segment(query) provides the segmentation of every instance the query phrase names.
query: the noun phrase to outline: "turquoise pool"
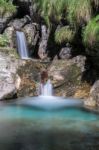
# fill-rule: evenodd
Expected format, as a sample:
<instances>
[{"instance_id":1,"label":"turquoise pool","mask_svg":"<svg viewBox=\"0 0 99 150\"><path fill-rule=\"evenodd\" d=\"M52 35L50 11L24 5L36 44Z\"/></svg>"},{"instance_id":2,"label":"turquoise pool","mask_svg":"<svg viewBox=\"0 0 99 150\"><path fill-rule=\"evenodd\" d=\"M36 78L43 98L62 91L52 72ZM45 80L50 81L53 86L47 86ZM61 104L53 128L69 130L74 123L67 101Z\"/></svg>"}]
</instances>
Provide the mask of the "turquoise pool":
<instances>
[{"instance_id":1,"label":"turquoise pool","mask_svg":"<svg viewBox=\"0 0 99 150\"><path fill-rule=\"evenodd\" d=\"M77 107L70 107L58 110L45 110L27 106L7 104L5 105L0 106L0 150L86 150L98 150L99 148L99 114L96 114L87 110L83 108Z\"/></svg>"}]
</instances>

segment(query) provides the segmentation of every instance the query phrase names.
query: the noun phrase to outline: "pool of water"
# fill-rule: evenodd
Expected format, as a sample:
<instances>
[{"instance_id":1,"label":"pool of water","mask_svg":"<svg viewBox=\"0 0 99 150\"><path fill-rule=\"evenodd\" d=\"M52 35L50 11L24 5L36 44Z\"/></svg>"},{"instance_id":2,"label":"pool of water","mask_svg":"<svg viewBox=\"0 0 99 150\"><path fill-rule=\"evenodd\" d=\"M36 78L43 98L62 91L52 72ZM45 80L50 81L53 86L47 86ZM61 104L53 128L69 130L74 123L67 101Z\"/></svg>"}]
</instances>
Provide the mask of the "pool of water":
<instances>
[{"instance_id":1,"label":"pool of water","mask_svg":"<svg viewBox=\"0 0 99 150\"><path fill-rule=\"evenodd\" d=\"M19 105L15 105L7 104L9 105L4 105L0 106L0 150L86 150L99 150L99 114L96 114L92 112L90 112L83 108L75 107L69 107L59 110L47 110L39 109L32 107Z\"/></svg>"}]
</instances>

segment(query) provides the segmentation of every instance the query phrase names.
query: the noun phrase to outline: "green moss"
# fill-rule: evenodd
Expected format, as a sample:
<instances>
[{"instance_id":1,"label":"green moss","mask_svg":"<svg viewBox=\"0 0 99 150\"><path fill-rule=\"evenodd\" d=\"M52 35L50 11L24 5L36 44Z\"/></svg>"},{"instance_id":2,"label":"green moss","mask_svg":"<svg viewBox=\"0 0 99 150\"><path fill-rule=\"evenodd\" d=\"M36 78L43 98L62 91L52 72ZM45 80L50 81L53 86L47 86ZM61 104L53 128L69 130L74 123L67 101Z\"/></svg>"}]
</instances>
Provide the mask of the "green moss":
<instances>
[{"instance_id":1,"label":"green moss","mask_svg":"<svg viewBox=\"0 0 99 150\"><path fill-rule=\"evenodd\" d=\"M2 34L4 35L0 34L0 47L4 47L8 45L9 44L9 40L7 36L5 35L7 34Z\"/></svg>"},{"instance_id":2,"label":"green moss","mask_svg":"<svg viewBox=\"0 0 99 150\"><path fill-rule=\"evenodd\" d=\"M68 82L74 84L79 85L81 82L81 69L79 67L78 68L76 64L75 64L71 66L69 71L67 79L68 79Z\"/></svg>"},{"instance_id":3,"label":"green moss","mask_svg":"<svg viewBox=\"0 0 99 150\"><path fill-rule=\"evenodd\" d=\"M69 26L67 26L69 27L65 26L63 27L62 27L58 30L56 30L55 35L55 41L58 43L68 42L72 42L72 41L74 37L75 33L71 28L70 30Z\"/></svg>"},{"instance_id":4,"label":"green moss","mask_svg":"<svg viewBox=\"0 0 99 150\"><path fill-rule=\"evenodd\" d=\"M19 58L19 56L16 50L17 49L14 49L10 47L0 47L0 52L4 53L5 54L15 58Z\"/></svg>"},{"instance_id":5,"label":"green moss","mask_svg":"<svg viewBox=\"0 0 99 150\"><path fill-rule=\"evenodd\" d=\"M15 12L16 12L16 6L13 5L11 1L12 0L0 0L0 16L4 17L7 13L11 14Z\"/></svg>"}]
</instances>

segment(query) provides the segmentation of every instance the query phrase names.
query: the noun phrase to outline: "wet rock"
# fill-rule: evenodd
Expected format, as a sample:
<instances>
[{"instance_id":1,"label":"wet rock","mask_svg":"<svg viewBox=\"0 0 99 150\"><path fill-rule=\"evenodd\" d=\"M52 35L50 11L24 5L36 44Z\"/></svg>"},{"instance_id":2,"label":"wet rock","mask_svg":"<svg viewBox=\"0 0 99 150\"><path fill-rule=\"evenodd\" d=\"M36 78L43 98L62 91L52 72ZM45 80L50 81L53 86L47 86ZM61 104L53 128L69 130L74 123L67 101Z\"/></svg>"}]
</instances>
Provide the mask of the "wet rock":
<instances>
[{"instance_id":1,"label":"wet rock","mask_svg":"<svg viewBox=\"0 0 99 150\"><path fill-rule=\"evenodd\" d=\"M90 86L89 88L86 86L85 85L82 81L82 75L85 69L85 67L84 69L86 57L82 56L78 56L76 57L75 57L71 59L67 60L68 59L62 60L54 60L48 70L48 73L54 86L55 92L54 94L58 96L71 97L71 96L77 98L84 98L88 96L90 90ZM81 91L79 90L84 89L82 93L77 94L78 90Z\"/></svg>"},{"instance_id":2,"label":"wet rock","mask_svg":"<svg viewBox=\"0 0 99 150\"><path fill-rule=\"evenodd\" d=\"M17 59L14 57L7 56L6 54L0 52L0 100L9 99L16 97L30 96L34 96L38 93L37 92L36 88L39 82L39 75L41 68L43 68L46 66L41 63L33 60L23 60Z\"/></svg>"},{"instance_id":3,"label":"wet rock","mask_svg":"<svg viewBox=\"0 0 99 150\"><path fill-rule=\"evenodd\" d=\"M92 87L90 91L89 99L86 101L85 100L85 105L89 106L93 106L91 107L95 106L99 106L99 80L97 80Z\"/></svg>"},{"instance_id":4,"label":"wet rock","mask_svg":"<svg viewBox=\"0 0 99 150\"><path fill-rule=\"evenodd\" d=\"M49 29L46 29L48 28L44 25L42 25L41 28L41 38L39 46L38 55L40 59L43 59L47 57L47 51L46 53L47 49L47 45L49 36Z\"/></svg>"},{"instance_id":5,"label":"wet rock","mask_svg":"<svg viewBox=\"0 0 99 150\"><path fill-rule=\"evenodd\" d=\"M35 23L31 23L33 24L27 24L23 29L24 32L26 36L28 46L31 51L31 48L33 53L33 50L35 47L39 39L39 25Z\"/></svg>"}]
</instances>

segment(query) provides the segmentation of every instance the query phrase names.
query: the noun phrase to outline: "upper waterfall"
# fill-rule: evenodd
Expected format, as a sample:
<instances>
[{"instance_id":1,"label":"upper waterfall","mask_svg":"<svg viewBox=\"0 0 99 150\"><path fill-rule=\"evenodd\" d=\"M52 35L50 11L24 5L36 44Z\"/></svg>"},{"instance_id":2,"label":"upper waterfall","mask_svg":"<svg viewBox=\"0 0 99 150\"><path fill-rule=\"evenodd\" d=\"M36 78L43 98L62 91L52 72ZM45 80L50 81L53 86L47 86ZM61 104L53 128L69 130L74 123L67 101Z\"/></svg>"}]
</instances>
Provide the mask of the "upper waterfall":
<instances>
[{"instance_id":1,"label":"upper waterfall","mask_svg":"<svg viewBox=\"0 0 99 150\"><path fill-rule=\"evenodd\" d=\"M29 58L28 50L27 47L26 40L24 32L18 31L16 31L17 41L18 50L19 54L22 59L27 58L25 59Z\"/></svg>"}]
</instances>

